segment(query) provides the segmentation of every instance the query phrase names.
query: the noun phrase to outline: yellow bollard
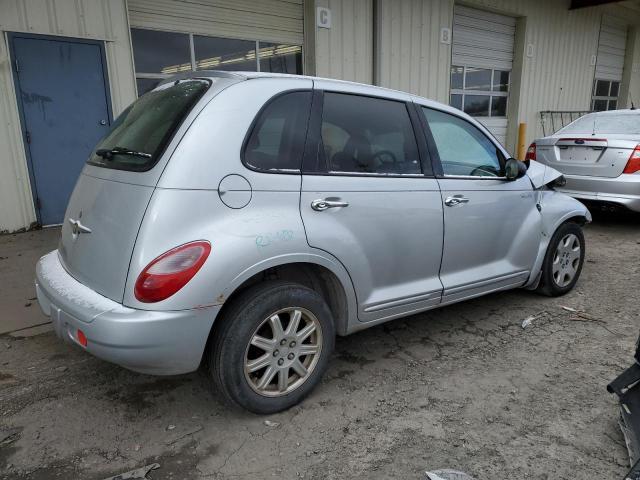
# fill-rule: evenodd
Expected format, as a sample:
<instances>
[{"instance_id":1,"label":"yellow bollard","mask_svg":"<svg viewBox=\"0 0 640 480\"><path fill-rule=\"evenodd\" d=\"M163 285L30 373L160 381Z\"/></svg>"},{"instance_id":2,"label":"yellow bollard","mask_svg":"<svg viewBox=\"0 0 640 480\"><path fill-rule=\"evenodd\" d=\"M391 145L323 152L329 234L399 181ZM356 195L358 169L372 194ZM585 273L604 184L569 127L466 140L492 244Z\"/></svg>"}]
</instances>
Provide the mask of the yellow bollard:
<instances>
[{"instance_id":1,"label":"yellow bollard","mask_svg":"<svg viewBox=\"0 0 640 480\"><path fill-rule=\"evenodd\" d=\"M518 132L517 155L517 159L523 162L525 157L526 151L526 123L520 123Z\"/></svg>"}]
</instances>

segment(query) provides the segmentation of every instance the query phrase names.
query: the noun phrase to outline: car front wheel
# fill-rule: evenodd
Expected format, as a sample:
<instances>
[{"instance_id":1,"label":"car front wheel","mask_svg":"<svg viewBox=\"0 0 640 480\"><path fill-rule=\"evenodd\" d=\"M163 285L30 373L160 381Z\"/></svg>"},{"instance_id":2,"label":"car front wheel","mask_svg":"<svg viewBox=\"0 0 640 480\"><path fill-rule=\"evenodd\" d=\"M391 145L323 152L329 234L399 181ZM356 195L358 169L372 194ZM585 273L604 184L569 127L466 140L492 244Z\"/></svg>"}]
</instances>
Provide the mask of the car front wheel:
<instances>
[{"instance_id":1,"label":"car front wheel","mask_svg":"<svg viewBox=\"0 0 640 480\"><path fill-rule=\"evenodd\" d=\"M542 268L542 274L538 292L550 296L562 296L572 290L579 278L583 265L585 253L585 241L582 229L579 224L567 222L561 225L554 234L549 244Z\"/></svg>"},{"instance_id":2,"label":"car front wheel","mask_svg":"<svg viewBox=\"0 0 640 480\"><path fill-rule=\"evenodd\" d=\"M335 332L331 311L322 297L315 291L295 283L277 281L264 283L252 288L238 296L227 308L215 328L210 359L210 371L219 390L233 403L255 413L264 414L274 413L288 408L300 402L319 382L326 368L333 349Z\"/></svg>"}]
</instances>

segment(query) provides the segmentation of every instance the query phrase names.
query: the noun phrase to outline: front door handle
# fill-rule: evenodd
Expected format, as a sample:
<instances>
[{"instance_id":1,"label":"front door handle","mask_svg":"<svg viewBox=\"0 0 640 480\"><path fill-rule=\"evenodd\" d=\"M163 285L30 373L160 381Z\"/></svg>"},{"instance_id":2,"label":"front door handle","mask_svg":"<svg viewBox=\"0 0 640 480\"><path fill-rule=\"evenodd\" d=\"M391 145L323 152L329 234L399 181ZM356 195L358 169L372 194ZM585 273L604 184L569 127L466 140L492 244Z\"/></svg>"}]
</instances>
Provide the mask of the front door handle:
<instances>
[{"instance_id":1,"label":"front door handle","mask_svg":"<svg viewBox=\"0 0 640 480\"><path fill-rule=\"evenodd\" d=\"M326 210L330 208L344 207L348 207L349 205L347 202L335 201L323 199L317 199L311 202L311 208L316 211L322 211Z\"/></svg>"},{"instance_id":2,"label":"front door handle","mask_svg":"<svg viewBox=\"0 0 640 480\"><path fill-rule=\"evenodd\" d=\"M455 206L468 203L469 201L470 200L462 195L454 195L446 198L444 202L446 206L452 207Z\"/></svg>"}]
</instances>

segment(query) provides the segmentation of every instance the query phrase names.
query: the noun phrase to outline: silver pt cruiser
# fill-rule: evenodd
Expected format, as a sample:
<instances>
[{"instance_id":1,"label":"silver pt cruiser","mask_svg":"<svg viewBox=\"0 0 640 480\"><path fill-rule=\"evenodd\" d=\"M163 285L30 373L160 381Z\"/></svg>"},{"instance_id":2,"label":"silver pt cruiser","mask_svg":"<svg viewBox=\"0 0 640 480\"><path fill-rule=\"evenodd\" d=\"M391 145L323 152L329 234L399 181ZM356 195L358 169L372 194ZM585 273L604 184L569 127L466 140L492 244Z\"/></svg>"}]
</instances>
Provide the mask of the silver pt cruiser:
<instances>
[{"instance_id":1,"label":"silver pt cruiser","mask_svg":"<svg viewBox=\"0 0 640 480\"><path fill-rule=\"evenodd\" d=\"M572 290L580 274L586 249L581 226L592 218L583 204L553 189L562 176L551 168L532 161L528 166L513 159L479 122L450 107L404 93L370 86L318 78L252 73L197 72L170 80L131 104L119 117L88 160L70 199L58 249L44 256L37 264L36 285L39 302L59 336L96 356L136 371L154 374L190 373L205 363L218 389L231 401L255 413L276 412L298 403L319 381L331 356L335 335L345 335L382 322L497 291L521 287L557 296Z\"/></svg>"}]
</instances>

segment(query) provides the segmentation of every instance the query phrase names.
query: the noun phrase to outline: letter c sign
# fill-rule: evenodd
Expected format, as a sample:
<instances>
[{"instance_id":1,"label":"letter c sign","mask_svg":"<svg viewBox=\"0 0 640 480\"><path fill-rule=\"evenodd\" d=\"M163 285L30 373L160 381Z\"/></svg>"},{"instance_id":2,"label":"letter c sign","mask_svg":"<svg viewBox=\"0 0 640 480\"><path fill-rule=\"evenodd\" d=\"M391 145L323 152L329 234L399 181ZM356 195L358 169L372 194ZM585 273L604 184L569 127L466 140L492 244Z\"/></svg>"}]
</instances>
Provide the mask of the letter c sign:
<instances>
[{"instance_id":1,"label":"letter c sign","mask_svg":"<svg viewBox=\"0 0 640 480\"><path fill-rule=\"evenodd\" d=\"M327 8L323 7L317 7L317 27L331 29L331 10Z\"/></svg>"}]
</instances>

